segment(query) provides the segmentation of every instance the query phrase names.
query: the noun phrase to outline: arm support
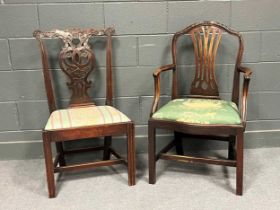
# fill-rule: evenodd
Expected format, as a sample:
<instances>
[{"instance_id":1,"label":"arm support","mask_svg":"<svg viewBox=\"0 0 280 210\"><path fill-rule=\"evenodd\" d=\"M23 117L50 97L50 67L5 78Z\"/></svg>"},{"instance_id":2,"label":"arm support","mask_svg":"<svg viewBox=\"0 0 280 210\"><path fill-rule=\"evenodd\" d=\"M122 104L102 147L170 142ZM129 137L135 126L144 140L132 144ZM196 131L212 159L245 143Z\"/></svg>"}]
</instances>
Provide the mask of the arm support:
<instances>
[{"instance_id":1,"label":"arm support","mask_svg":"<svg viewBox=\"0 0 280 210\"><path fill-rule=\"evenodd\" d=\"M168 64L170 65L166 65L162 66L156 70L153 74L154 80L154 100L152 106L151 112L150 113L150 117L157 111L158 107L159 100L160 96L160 74L163 72L171 70L175 70L175 65L173 64Z\"/></svg>"},{"instance_id":2,"label":"arm support","mask_svg":"<svg viewBox=\"0 0 280 210\"><path fill-rule=\"evenodd\" d=\"M246 124L247 112L247 99L249 87L249 83L251 78L252 71L249 68L240 66L236 69L238 69L238 71L244 74L243 88L242 93L242 106L241 115L244 126L244 128Z\"/></svg>"}]
</instances>

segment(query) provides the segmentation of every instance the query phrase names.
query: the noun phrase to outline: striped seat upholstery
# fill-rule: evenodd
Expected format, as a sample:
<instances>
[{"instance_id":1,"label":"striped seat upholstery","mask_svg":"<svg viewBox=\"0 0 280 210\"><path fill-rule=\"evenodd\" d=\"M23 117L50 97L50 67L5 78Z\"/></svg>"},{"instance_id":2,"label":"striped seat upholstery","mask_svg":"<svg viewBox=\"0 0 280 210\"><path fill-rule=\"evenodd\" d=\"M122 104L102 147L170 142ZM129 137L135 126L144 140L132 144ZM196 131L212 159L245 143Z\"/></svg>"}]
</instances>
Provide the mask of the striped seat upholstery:
<instances>
[{"instance_id":1,"label":"striped seat upholstery","mask_svg":"<svg viewBox=\"0 0 280 210\"><path fill-rule=\"evenodd\" d=\"M132 121L128 117L113 107L109 106L97 106L91 105L93 106L79 107L64 109L57 110L52 113L46 125L45 130L55 130L80 127L89 126L108 124L127 122Z\"/></svg>"}]
</instances>

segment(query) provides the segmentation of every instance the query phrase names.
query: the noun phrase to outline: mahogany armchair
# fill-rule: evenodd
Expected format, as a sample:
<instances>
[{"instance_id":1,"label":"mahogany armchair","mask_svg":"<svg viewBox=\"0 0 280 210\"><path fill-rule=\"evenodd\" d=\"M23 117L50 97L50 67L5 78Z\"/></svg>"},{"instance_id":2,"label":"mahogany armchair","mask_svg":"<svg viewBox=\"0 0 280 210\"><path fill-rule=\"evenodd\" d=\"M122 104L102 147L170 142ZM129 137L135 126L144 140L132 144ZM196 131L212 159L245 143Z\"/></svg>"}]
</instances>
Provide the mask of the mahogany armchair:
<instances>
[{"instance_id":1,"label":"mahogany armchair","mask_svg":"<svg viewBox=\"0 0 280 210\"><path fill-rule=\"evenodd\" d=\"M236 195L242 195L243 189L243 136L246 125L247 99L251 70L245 67L241 66L241 62L243 53L243 40L241 34L219 23L205 21L205 22L194 24L178 32L173 36L172 43L172 57L173 63L161 67L154 72L155 93L148 126L149 126L148 136L149 140L149 183L153 185L156 181L156 161L160 159L194 163L204 163L222 165L236 167ZM219 95L218 87L215 75L215 60L220 41L224 32L237 38L239 45L234 72L233 81L232 97L231 101L222 100ZM186 98L179 98L178 94L177 69L177 46L178 38L188 37L192 40L195 56L195 76L191 84L190 95ZM182 137L198 137L206 139L211 139L228 141L228 158L221 159L206 157L197 157L185 156L182 145ZM158 110L158 106L160 95L160 75L168 71L172 71L172 100ZM172 141L157 154L155 136L157 128L172 130L174 133L174 140ZM240 77L240 73L244 75L241 103L241 108L239 108ZM174 147L176 148L176 155L166 153Z\"/></svg>"},{"instance_id":2,"label":"mahogany armchair","mask_svg":"<svg viewBox=\"0 0 280 210\"><path fill-rule=\"evenodd\" d=\"M46 32L34 31L34 37L38 40L41 52L44 79L47 96L50 115L48 122L42 132L46 169L49 197L51 198L55 197L55 184L54 173L72 171L80 169L85 169L103 166L110 166L116 164L125 163L128 167L128 185L135 185L135 162L134 123L125 115L113 107L112 57L112 35L114 32L114 28L108 28L104 30L86 29L87 30L73 29L63 31L59 30L54 30ZM89 44L89 39L99 36L105 37L107 45L106 50L106 106L96 106L92 101L88 92L92 82L87 79L89 75L95 67L95 56ZM69 79L68 87L72 92L69 107L65 109L57 109L56 102L55 93L53 89L53 77L50 70L45 38L52 39L59 39L64 43L58 57L59 66ZM65 156L72 153L96 151L97 150L104 150L102 161L71 165L65 161ZM71 141L96 137L104 137L104 146L100 146L88 148L83 148L72 150L65 150L63 143L65 141ZM111 146L111 141L114 135L127 135L127 160L116 152ZM53 162L51 147L52 142L56 143L57 154ZM111 153L116 159L110 159Z\"/></svg>"}]
</instances>

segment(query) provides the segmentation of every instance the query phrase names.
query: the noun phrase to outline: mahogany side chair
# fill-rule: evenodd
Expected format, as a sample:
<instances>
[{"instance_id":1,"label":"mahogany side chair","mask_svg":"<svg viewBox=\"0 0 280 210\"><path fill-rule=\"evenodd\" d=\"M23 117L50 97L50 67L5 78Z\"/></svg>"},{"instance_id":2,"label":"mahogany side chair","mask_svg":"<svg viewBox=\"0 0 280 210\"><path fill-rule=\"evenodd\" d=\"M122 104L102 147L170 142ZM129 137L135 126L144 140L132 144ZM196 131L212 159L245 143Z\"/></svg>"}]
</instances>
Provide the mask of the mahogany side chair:
<instances>
[{"instance_id":1,"label":"mahogany side chair","mask_svg":"<svg viewBox=\"0 0 280 210\"><path fill-rule=\"evenodd\" d=\"M155 94L148 125L149 175L149 183L153 185L156 181L156 161L160 159L194 163L204 163L236 167L236 195L242 195L243 189L243 136L246 125L247 98L251 69L241 66L243 51L243 40L241 34L220 23L209 21L199 23L193 24L182 30L174 34L172 41L172 64L162 66L156 70L153 74L155 86ZM234 71L233 81L233 85L231 101L223 100L219 97L219 92L215 74L215 61L218 47L223 34L227 34L232 35L239 45ZM178 93L177 70L177 46L179 38L188 38L192 41L195 57L195 75L190 86L190 94L186 97L179 97ZM196 137L206 139L210 139L228 141L228 157L224 158L186 156L183 151L182 142L183 137ZM160 96L160 75L167 71L172 71L172 100L159 109L158 107ZM156 141L155 136L157 128L170 130L174 132L174 139L156 155ZM239 107L240 77L240 72L244 75L241 103ZM171 154L166 152L175 147L176 149L176 155Z\"/></svg>"},{"instance_id":2,"label":"mahogany side chair","mask_svg":"<svg viewBox=\"0 0 280 210\"><path fill-rule=\"evenodd\" d=\"M89 29L84 29L54 30L45 32L37 31L34 32L34 37L38 40L40 48L45 86L50 114L48 121L42 132L46 171L49 196L52 199L56 194L54 173L86 169L103 166L109 166L122 163L128 166L128 186L135 185L135 154L134 131L134 123L124 114L115 108L113 106L112 55L112 36L114 32L114 28L108 28L103 30ZM93 103L88 92L92 82L87 78L96 66L95 55L89 43L90 38L94 39L99 36L106 38L106 106L98 106ZM62 109L57 109L53 76L49 66L49 56L47 52L47 44L46 39L60 39L63 43L57 59L61 70L65 73L68 78L67 86L72 92L68 108ZM103 150L103 160L99 161L70 165L65 160L65 156L72 153L96 151L97 150ZM73 141L83 139L93 138L95 137L104 137L104 146L66 150L63 141ZM115 151L111 146L112 135L127 135L127 160ZM51 142L55 142L57 154L53 162L51 147ZM111 155L115 156L115 160L110 158Z\"/></svg>"}]
</instances>

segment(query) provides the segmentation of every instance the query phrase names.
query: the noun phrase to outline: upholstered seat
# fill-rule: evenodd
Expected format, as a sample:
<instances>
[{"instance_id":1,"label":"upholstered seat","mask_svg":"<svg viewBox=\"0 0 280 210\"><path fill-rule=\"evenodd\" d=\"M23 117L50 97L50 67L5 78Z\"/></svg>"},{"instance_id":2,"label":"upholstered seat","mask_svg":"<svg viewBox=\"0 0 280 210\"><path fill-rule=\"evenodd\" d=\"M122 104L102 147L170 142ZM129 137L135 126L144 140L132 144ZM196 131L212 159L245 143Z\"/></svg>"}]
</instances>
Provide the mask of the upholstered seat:
<instances>
[{"instance_id":1,"label":"upholstered seat","mask_svg":"<svg viewBox=\"0 0 280 210\"><path fill-rule=\"evenodd\" d=\"M57 110L52 112L46 125L45 130L55 130L71 128L75 128L89 126L109 124L127 122L132 121L128 117L118 110L111 106L96 106L83 106Z\"/></svg>"},{"instance_id":2,"label":"upholstered seat","mask_svg":"<svg viewBox=\"0 0 280 210\"><path fill-rule=\"evenodd\" d=\"M169 120L181 122L186 123L209 124L241 124L241 119L236 104L230 101L209 99L202 99L191 98L187 99L176 99L171 101L161 108L155 113L153 114L152 118L162 120Z\"/></svg>"}]
</instances>

